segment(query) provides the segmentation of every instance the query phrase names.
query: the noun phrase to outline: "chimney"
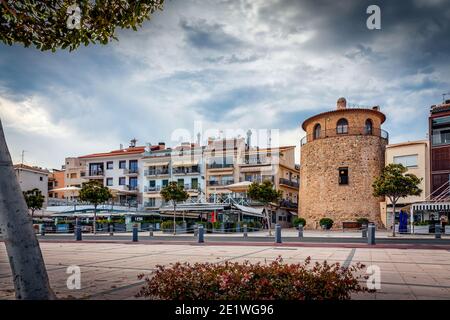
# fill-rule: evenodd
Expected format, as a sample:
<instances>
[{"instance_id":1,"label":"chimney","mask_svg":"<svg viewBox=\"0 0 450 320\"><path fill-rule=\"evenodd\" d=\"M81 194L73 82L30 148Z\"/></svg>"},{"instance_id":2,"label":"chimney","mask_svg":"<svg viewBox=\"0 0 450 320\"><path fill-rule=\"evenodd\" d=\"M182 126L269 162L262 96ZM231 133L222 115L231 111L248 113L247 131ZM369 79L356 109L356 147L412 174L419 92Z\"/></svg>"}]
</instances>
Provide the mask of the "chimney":
<instances>
[{"instance_id":1,"label":"chimney","mask_svg":"<svg viewBox=\"0 0 450 320\"><path fill-rule=\"evenodd\" d=\"M159 142L158 145L160 150L164 150L165 148L165 142Z\"/></svg>"},{"instance_id":2,"label":"chimney","mask_svg":"<svg viewBox=\"0 0 450 320\"><path fill-rule=\"evenodd\" d=\"M197 134L197 143L199 147L201 144L201 135L199 131Z\"/></svg>"},{"instance_id":3,"label":"chimney","mask_svg":"<svg viewBox=\"0 0 450 320\"><path fill-rule=\"evenodd\" d=\"M347 103L345 98L343 97L342 97L337 100L337 110L341 110L346 109Z\"/></svg>"},{"instance_id":4,"label":"chimney","mask_svg":"<svg viewBox=\"0 0 450 320\"><path fill-rule=\"evenodd\" d=\"M137 140L136 138L132 138L134 139L130 140L130 144L129 147L132 148L136 147Z\"/></svg>"},{"instance_id":5,"label":"chimney","mask_svg":"<svg viewBox=\"0 0 450 320\"><path fill-rule=\"evenodd\" d=\"M121 149L119 150L123 150L123 144L120 144L119 148Z\"/></svg>"},{"instance_id":6,"label":"chimney","mask_svg":"<svg viewBox=\"0 0 450 320\"><path fill-rule=\"evenodd\" d=\"M376 111L379 111L380 109L380 107L378 106L373 106L372 109Z\"/></svg>"},{"instance_id":7,"label":"chimney","mask_svg":"<svg viewBox=\"0 0 450 320\"><path fill-rule=\"evenodd\" d=\"M253 131L249 130L247 132L247 148L250 149L251 145L251 140L252 132Z\"/></svg>"}]
</instances>

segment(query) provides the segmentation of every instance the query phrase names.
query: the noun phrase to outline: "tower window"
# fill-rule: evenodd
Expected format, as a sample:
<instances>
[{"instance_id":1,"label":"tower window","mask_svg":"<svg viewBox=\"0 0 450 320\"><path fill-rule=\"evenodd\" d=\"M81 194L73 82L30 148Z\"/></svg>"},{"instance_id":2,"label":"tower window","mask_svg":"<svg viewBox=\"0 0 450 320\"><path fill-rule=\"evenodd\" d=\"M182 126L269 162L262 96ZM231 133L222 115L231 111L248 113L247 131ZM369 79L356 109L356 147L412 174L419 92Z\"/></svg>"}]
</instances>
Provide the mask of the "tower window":
<instances>
[{"instance_id":1,"label":"tower window","mask_svg":"<svg viewBox=\"0 0 450 320\"><path fill-rule=\"evenodd\" d=\"M337 126L336 128L337 134L347 134L348 132L348 122L344 117L337 122Z\"/></svg>"},{"instance_id":2,"label":"tower window","mask_svg":"<svg viewBox=\"0 0 450 320\"><path fill-rule=\"evenodd\" d=\"M339 168L339 185L348 185L349 181L348 172L348 168L346 167L341 167L343 168Z\"/></svg>"},{"instance_id":3,"label":"tower window","mask_svg":"<svg viewBox=\"0 0 450 320\"><path fill-rule=\"evenodd\" d=\"M316 140L314 139L319 139L321 136L321 126L320 124L316 124L314 128L313 135L313 139Z\"/></svg>"},{"instance_id":4,"label":"tower window","mask_svg":"<svg viewBox=\"0 0 450 320\"><path fill-rule=\"evenodd\" d=\"M372 135L373 129L373 124L371 119L367 119L365 123L365 134L370 135Z\"/></svg>"}]
</instances>

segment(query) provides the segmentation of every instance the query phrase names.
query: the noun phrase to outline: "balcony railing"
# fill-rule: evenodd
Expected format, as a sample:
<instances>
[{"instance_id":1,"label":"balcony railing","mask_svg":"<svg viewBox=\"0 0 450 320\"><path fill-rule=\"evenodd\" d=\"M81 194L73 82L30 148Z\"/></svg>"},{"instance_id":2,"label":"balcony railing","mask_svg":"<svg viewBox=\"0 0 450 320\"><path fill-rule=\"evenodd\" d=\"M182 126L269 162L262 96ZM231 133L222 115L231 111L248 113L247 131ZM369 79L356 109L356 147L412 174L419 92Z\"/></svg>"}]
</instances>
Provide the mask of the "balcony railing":
<instances>
[{"instance_id":1,"label":"balcony railing","mask_svg":"<svg viewBox=\"0 0 450 320\"><path fill-rule=\"evenodd\" d=\"M138 186L126 185L126 190L131 191L139 191L139 187Z\"/></svg>"},{"instance_id":2,"label":"balcony railing","mask_svg":"<svg viewBox=\"0 0 450 320\"><path fill-rule=\"evenodd\" d=\"M200 173L199 168L177 168L173 169L173 174L179 175L194 174L198 174Z\"/></svg>"},{"instance_id":3,"label":"balcony railing","mask_svg":"<svg viewBox=\"0 0 450 320\"><path fill-rule=\"evenodd\" d=\"M300 145L302 146L315 140L319 140L325 138L331 137L350 136L376 136L388 140L389 136L388 132L382 129L378 128L356 127L350 127L340 127L339 130L336 128L324 130L320 130L320 132L315 133L307 135L301 139Z\"/></svg>"},{"instance_id":4,"label":"balcony railing","mask_svg":"<svg viewBox=\"0 0 450 320\"><path fill-rule=\"evenodd\" d=\"M284 200L281 200L279 204L280 206L280 207L296 209L298 208L298 203L294 202L290 201L292 200L282 199Z\"/></svg>"},{"instance_id":5,"label":"balcony railing","mask_svg":"<svg viewBox=\"0 0 450 320\"><path fill-rule=\"evenodd\" d=\"M161 190L161 186L156 186L150 187L152 186L145 186L144 188L144 192L159 192Z\"/></svg>"},{"instance_id":6,"label":"balcony railing","mask_svg":"<svg viewBox=\"0 0 450 320\"><path fill-rule=\"evenodd\" d=\"M145 176L152 176L167 175L169 174L169 170L167 169L157 169L155 170L145 170L144 173Z\"/></svg>"},{"instance_id":7,"label":"balcony railing","mask_svg":"<svg viewBox=\"0 0 450 320\"><path fill-rule=\"evenodd\" d=\"M104 176L104 171L99 169L100 170L90 170L88 174L88 176L92 177L97 176Z\"/></svg>"},{"instance_id":8,"label":"balcony railing","mask_svg":"<svg viewBox=\"0 0 450 320\"><path fill-rule=\"evenodd\" d=\"M299 188L299 183L295 181L292 181L288 179L282 178L280 178L279 181L280 184L282 184L297 188Z\"/></svg>"},{"instance_id":9,"label":"balcony railing","mask_svg":"<svg viewBox=\"0 0 450 320\"><path fill-rule=\"evenodd\" d=\"M207 181L207 185L210 186L225 186L230 185L234 183L234 181L227 181L229 180L223 181L218 181L212 180L214 181Z\"/></svg>"},{"instance_id":10,"label":"balcony railing","mask_svg":"<svg viewBox=\"0 0 450 320\"><path fill-rule=\"evenodd\" d=\"M125 175L139 174L137 173L139 173L139 169L137 167L135 168L127 168L123 169Z\"/></svg>"},{"instance_id":11,"label":"balcony railing","mask_svg":"<svg viewBox=\"0 0 450 320\"><path fill-rule=\"evenodd\" d=\"M217 163L213 163L211 164L207 164L207 168L210 169L215 169L228 168L232 168L233 166L233 164L223 164Z\"/></svg>"}]
</instances>

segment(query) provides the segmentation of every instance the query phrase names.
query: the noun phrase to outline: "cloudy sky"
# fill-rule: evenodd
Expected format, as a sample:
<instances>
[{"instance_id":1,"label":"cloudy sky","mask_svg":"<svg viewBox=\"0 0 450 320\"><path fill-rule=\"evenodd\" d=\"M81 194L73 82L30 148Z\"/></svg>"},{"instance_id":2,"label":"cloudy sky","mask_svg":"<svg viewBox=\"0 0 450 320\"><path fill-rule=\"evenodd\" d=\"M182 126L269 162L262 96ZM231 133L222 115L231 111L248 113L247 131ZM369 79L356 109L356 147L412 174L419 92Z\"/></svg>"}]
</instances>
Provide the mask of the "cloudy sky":
<instances>
[{"instance_id":1,"label":"cloudy sky","mask_svg":"<svg viewBox=\"0 0 450 320\"><path fill-rule=\"evenodd\" d=\"M141 144L165 141L171 146L173 132L184 127L195 138L194 122L201 123L203 129L279 129L281 144L298 144L304 133L300 128L301 121L314 114L335 108L337 98L344 95L350 103L365 106L379 105L388 118L383 128L390 132L391 143L426 138L429 105L441 102L443 93L450 92L450 4L445 0L377 1L296 0L166 0L164 12L159 12L138 31L119 31L119 41L106 46L83 47L75 52L42 53L34 49L0 44L0 114L13 160L19 163L21 152L25 150L25 162L50 168L59 168L66 157L115 149L135 136ZM367 6L377 4L381 9L381 30L367 30Z\"/></svg>"}]
</instances>

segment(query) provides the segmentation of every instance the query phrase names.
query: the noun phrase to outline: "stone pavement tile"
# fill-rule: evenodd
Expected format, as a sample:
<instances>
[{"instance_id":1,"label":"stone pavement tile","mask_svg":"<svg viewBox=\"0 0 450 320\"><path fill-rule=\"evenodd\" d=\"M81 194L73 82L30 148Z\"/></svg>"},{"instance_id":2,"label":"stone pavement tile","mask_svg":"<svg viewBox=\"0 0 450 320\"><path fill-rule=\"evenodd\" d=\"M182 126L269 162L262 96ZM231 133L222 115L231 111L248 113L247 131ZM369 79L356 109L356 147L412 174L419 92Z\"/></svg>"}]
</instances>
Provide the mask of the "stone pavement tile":
<instances>
[{"instance_id":1,"label":"stone pavement tile","mask_svg":"<svg viewBox=\"0 0 450 320\"><path fill-rule=\"evenodd\" d=\"M352 294L351 297L352 300L375 300L376 298L376 294L374 293L365 292L363 293Z\"/></svg>"},{"instance_id":2,"label":"stone pavement tile","mask_svg":"<svg viewBox=\"0 0 450 320\"><path fill-rule=\"evenodd\" d=\"M416 298L413 294L409 293L391 293L377 292L375 295L375 299L378 300L416 300Z\"/></svg>"},{"instance_id":3,"label":"stone pavement tile","mask_svg":"<svg viewBox=\"0 0 450 320\"><path fill-rule=\"evenodd\" d=\"M403 278L398 272L384 271L385 272L381 272L381 283L392 284L405 284L405 280Z\"/></svg>"},{"instance_id":4,"label":"stone pavement tile","mask_svg":"<svg viewBox=\"0 0 450 320\"><path fill-rule=\"evenodd\" d=\"M385 283L383 279L382 278L381 289L377 290L377 293L386 293L405 294L412 294L412 293L409 287L406 285L400 283L398 284L389 283Z\"/></svg>"},{"instance_id":5,"label":"stone pavement tile","mask_svg":"<svg viewBox=\"0 0 450 320\"><path fill-rule=\"evenodd\" d=\"M422 267L416 264L393 262L395 263L393 263L398 272L407 273L422 273L423 271Z\"/></svg>"},{"instance_id":6,"label":"stone pavement tile","mask_svg":"<svg viewBox=\"0 0 450 320\"><path fill-rule=\"evenodd\" d=\"M441 285L434 278L427 274L421 273L401 273L401 276L407 284L416 284L421 285L419 284L428 285L437 285L435 286Z\"/></svg>"},{"instance_id":7,"label":"stone pavement tile","mask_svg":"<svg viewBox=\"0 0 450 320\"><path fill-rule=\"evenodd\" d=\"M409 285L409 287L412 293L416 296L440 297L444 297L448 299L450 299L450 290L447 288L433 287L423 286L419 286Z\"/></svg>"}]
</instances>

